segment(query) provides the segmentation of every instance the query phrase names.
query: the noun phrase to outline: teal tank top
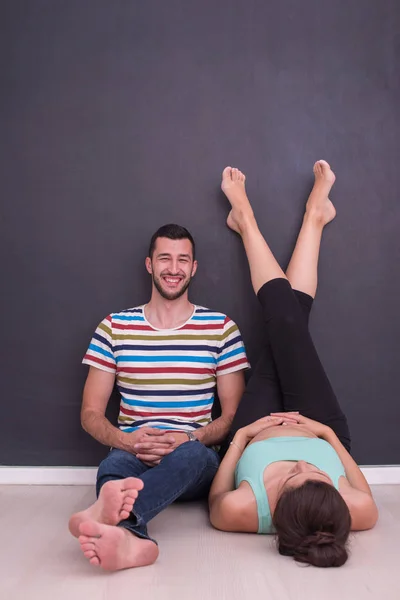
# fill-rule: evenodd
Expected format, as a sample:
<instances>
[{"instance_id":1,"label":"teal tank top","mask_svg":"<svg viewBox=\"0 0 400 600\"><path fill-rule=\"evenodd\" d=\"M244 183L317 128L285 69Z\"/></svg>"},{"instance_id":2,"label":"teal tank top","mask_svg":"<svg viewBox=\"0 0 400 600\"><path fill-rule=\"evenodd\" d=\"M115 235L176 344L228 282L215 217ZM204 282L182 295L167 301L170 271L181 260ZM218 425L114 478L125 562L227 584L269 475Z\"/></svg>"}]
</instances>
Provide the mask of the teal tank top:
<instances>
[{"instance_id":1,"label":"teal tank top","mask_svg":"<svg viewBox=\"0 0 400 600\"><path fill-rule=\"evenodd\" d=\"M256 442L248 446L243 453L236 467L235 476L236 489L242 481L248 482L256 498L259 524L258 533L274 533L269 502L263 479L265 468L272 463L280 461L297 461L302 460L315 466L326 473L331 478L335 488L339 489L339 478L345 475L345 470L336 452L328 442L318 438L294 437L276 437Z\"/></svg>"}]
</instances>

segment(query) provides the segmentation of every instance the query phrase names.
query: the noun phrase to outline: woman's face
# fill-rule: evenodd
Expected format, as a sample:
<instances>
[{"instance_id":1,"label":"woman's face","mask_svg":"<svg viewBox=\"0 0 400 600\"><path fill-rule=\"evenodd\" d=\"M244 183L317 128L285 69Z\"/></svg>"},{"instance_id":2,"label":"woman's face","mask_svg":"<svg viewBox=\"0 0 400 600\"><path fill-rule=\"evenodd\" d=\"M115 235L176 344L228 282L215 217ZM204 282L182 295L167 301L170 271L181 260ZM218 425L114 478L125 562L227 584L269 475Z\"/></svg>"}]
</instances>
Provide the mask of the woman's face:
<instances>
[{"instance_id":1,"label":"woman's face","mask_svg":"<svg viewBox=\"0 0 400 600\"><path fill-rule=\"evenodd\" d=\"M323 471L322 471L315 466L301 460L294 463L294 465L283 477L281 481L280 490L281 492L290 487L298 487L304 484L308 480L322 481L331 485L333 485L333 483L329 476Z\"/></svg>"}]
</instances>

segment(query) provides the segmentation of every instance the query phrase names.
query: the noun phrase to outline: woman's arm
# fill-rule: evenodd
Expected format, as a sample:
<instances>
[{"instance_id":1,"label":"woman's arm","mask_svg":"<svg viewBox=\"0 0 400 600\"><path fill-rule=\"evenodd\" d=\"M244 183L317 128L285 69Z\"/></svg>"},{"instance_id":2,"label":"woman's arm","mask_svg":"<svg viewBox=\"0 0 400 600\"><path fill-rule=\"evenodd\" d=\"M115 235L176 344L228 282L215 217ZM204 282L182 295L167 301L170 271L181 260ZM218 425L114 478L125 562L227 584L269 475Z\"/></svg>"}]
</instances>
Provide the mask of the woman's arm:
<instances>
[{"instance_id":1,"label":"woman's arm","mask_svg":"<svg viewBox=\"0 0 400 600\"><path fill-rule=\"evenodd\" d=\"M347 480L354 489L367 493L372 497L372 493L369 485L363 474L357 464L346 449L344 447L332 429L326 426L326 431L321 437L331 445L338 455L344 467Z\"/></svg>"},{"instance_id":2,"label":"woman's arm","mask_svg":"<svg viewBox=\"0 0 400 600\"><path fill-rule=\"evenodd\" d=\"M333 447L340 459L345 469L346 478L343 483L339 483L340 493L348 506L351 516L352 521L351 530L364 530L372 528L376 524L378 517L378 510L372 495L370 487L359 467L331 428L323 424L295 413L288 413L301 425L306 426L309 430L320 438L325 440ZM282 416L285 413L275 413Z\"/></svg>"},{"instance_id":3,"label":"woman's arm","mask_svg":"<svg viewBox=\"0 0 400 600\"><path fill-rule=\"evenodd\" d=\"M234 490L235 486L234 477L236 466L243 452L249 441L243 431L244 430L238 430L233 439L222 461L212 484L209 496L209 504L210 510L218 497Z\"/></svg>"},{"instance_id":4,"label":"woman's arm","mask_svg":"<svg viewBox=\"0 0 400 600\"><path fill-rule=\"evenodd\" d=\"M258 521L256 503L254 495L250 489L244 488L235 489L235 472L236 466L248 443L259 433L269 427L282 424L286 419L268 416L261 419L250 425L239 430L235 435L213 481L209 496L210 521L215 528L225 531L233 531L254 532L258 531Z\"/></svg>"},{"instance_id":5,"label":"woman's arm","mask_svg":"<svg viewBox=\"0 0 400 600\"><path fill-rule=\"evenodd\" d=\"M334 432L329 427L323 438L334 448L340 459L345 469L347 483L345 480L343 485L339 484L341 494L349 509L351 517L351 530L355 531L368 530L375 526L378 519L378 509L372 495L370 487L363 474L357 464L342 444Z\"/></svg>"},{"instance_id":6,"label":"woman's arm","mask_svg":"<svg viewBox=\"0 0 400 600\"><path fill-rule=\"evenodd\" d=\"M260 419L249 425L238 430L234 437L213 481L209 497L209 503L212 503L215 498L220 495L234 490L234 475L236 466L246 446L252 439L262 431L273 426L280 425L285 421L292 421L291 416L286 419L280 417L268 416Z\"/></svg>"},{"instance_id":7,"label":"woman's arm","mask_svg":"<svg viewBox=\"0 0 400 600\"><path fill-rule=\"evenodd\" d=\"M236 466L249 440L248 440L243 431L239 430L232 441L215 477L210 491L209 500L210 522L217 529L224 531L249 532L257 531L258 526L257 519L257 512L251 509L252 494L251 490L243 489L235 489L234 475Z\"/></svg>"}]
</instances>

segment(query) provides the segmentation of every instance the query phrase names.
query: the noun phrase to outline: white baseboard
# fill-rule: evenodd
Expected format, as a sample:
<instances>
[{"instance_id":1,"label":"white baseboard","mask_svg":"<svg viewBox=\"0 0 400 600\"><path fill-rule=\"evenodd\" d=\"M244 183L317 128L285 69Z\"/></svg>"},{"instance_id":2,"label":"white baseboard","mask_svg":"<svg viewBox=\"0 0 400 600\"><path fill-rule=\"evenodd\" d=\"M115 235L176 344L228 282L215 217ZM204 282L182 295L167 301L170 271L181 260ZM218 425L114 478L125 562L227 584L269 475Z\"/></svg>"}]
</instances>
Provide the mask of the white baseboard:
<instances>
[{"instance_id":1,"label":"white baseboard","mask_svg":"<svg viewBox=\"0 0 400 600\"><path fill-rule=\"evenodd\" d=\"M400 484L400 465L387 465L385 466L362 466L360 467L369 484L371 485Z\"/></svg>"},{"instance_id":2,"label":"white baseboard","mask_svg":"<svg viewBox=\"0 0 400 600\"><path fill-rule=\"evenodd\" d=\"M93 467L0 467L0 484L15 485L95 485L97 468Z\"/></svg>"},{"instance_id":3,"label":"white baseboard","mask_svg":"<svg viewBox=\"0 0 400 600\"><path fill-rule=\"evenodd\" d=\"M94 467L0 467L0 485L94 485L96 478L96 473L97 469ZM385 466L362 466L361 469L365 476L369 484L377 485L382 484L400 484L400 466L394 465L389 465Z\"/></svg>"}]
</instances>

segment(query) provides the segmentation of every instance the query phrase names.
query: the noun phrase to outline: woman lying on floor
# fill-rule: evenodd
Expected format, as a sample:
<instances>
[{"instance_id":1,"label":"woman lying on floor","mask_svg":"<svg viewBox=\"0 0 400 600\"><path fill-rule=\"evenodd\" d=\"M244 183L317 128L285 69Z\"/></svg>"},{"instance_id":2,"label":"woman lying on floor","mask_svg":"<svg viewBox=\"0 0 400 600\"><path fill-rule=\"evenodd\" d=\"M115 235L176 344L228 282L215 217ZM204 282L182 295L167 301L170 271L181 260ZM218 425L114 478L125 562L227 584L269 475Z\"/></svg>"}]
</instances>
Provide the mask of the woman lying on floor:
<instances>
[{"instance_id":1,"label":"woman lying on floor","mask_svg":"<svg viewBox=\"0 0 400 600\"><path fill-rule=\"evenodd\" d=\"M232 207L226 223L241 236L248 259L253 287L261 303L266 326L266 338L262 356L248 385L240 407L238 418L245 413L247 421L259 419L236 432L214 480L209 497L211 524L220 530L242 532L277 533L278 551L299 561L321 567L342 566L348 558L346 546L350 530L365 530L375 526L378 514L368 483L350 454L350 436L346 420L319 359L308 329L308 317L316 291L318 257L323 227L335 217L336 212L328 196L335 179L328 163L319 160L314 166L315 184L308 201L302 227L286 275L279 266L259 230L245 190L245 177L239 170L228 167L223 172L222 188Z\"/></svg>"}]
</instances>

